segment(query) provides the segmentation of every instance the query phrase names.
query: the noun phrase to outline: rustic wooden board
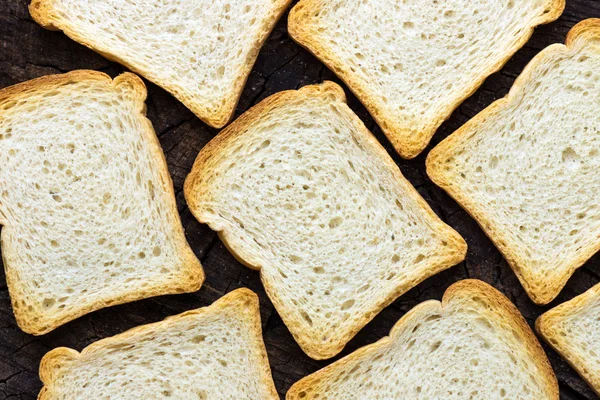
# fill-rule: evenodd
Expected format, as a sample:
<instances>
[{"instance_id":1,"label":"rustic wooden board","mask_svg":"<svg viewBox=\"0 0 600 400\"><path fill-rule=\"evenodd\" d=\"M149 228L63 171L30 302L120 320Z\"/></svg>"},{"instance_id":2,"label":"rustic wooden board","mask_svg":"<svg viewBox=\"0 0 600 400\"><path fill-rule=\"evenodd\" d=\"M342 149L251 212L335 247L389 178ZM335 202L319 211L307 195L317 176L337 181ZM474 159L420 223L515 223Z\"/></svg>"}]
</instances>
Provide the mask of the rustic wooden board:
<instances>
[{"instance_id":1,"label":"rustic wooden board","mask_svg":"<svg viewBox=\"0 0 600 400\"><path fill-rule=\"evenodd\" d=\"M37 373L39 361L46 352L57 346L68 346L79 350L97 340L139 325L160 320L167 316L209 304L233 289L245 286L257 292L260 298L265 342L278 392L283 396L293 382L329 363L311 360L298 347L265 294L257 272L249 270L235 261L212 231L195 220L187 208L182 193L183 182L198 152L218 131L207 127L182 105L160 88L148 83L148 115L153 123L165 152L177 195L177 203L189 242L204 266L207 278L201 290L193 294L159 297L102 310L80 318L42 337L34 337L19 330L13 317L4 275L0 271L0 399L35 399L41 386ZM596 256L574 274L557 300L547 307L536 307L528 298L508 265L475 222L453 201L431 182L425 174L424 159L429 149L495 100L504 96L517 76L532 57L549 44L563 42L570 27L582 19L600 16L600 0L567 0L567 9L558 21L537 29L531 40L512 58L502 71L490 77L474 95L462 104L438 132L428 150L415 160L405 161L395 155L389 143L361 104L348 92L350 105L393 156L405 175L444 221L455 227L468 242L469 252L465 262L429 279L403 296L383 311L352 340L342 355L385 336L394 323L413 306L427 299L440 299L445 289L454 282L469 277L484 280L499 289L517 305L530 324L545 310L583 292L600 281L600 256ZM48 32L33 22L27 11L28 0L0 0L0 88L40 76L84 68L103 71L115 76L124 69L70 40L60 32ZM286 32L286 15L280 22L261 52L237 109L237 115L271 94L327 79L340 81L316 59L293 43ZM545 346L560 383L561 397L565 399L595 399L595 395L570 367L555 353Z\"/></svg>"}]
</instances>

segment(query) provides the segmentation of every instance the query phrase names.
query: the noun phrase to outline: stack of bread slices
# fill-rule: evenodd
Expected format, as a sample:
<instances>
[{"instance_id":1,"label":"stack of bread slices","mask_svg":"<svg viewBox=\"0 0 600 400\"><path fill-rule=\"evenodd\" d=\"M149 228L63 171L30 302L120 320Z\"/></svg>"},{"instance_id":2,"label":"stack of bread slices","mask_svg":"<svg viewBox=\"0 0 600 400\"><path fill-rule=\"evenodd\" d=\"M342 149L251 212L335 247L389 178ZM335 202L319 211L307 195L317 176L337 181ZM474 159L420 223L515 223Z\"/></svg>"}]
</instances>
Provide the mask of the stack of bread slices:
<instances>
[{"instance_id":1,"label":"stack of bread slices","mask_svg":"<svg viewBox=\"0 0 600 400\"><path fill-rule=\"evenodd\" d=\"M184 195L193 216L213 229L238 261L259 273L266 293L299 346L308 356L320 360L332 358L385 307L426 279L465 260L468 245L456 231L440 219L401 172L396 163L347 104L344 89L327 81L272 95L239 116L201 150L185 182ZM97 309L153 296L198 291L205 274L184 234L166 161L151 123L145 116L146 87L140 77L128 72L113 78L101 72L81 70L35 79L0 90L0 197L1 249L16 323L26 332L39 336ZM565 43L547 47L530 62L505 98L496 101L433 149L426 158L427 174L475 219L508 261L532 301L543 306L555 298L573 272L600 248L600 209L596 203L600 162L600 20L591 19L573 26ZM564 0L479 1L299 0L288 15L288 34L335 72L366 107L400 156L412 159L424 150L439 126L463 100L525 44L536 26L556 20L565 8ZM559 399L558 382L539 341L517 308L491 284L469 279L450 285L441 301L427 300L404 315L387 336L346 356L295 383L287 393L287 399L492 399ZM32 0L29 12L46 29L55 29L166 89L211 127L223 127L229 122L260 48L291 0L226 1ZM211 305L97 341L81 351L56 347L40 361L41 399L145 398L206 399L278 399L264 343L257 295L244 288L226 294ZM540 316L536 329L600 394L600 291L598 287Z\"/></svg>"}]
</instances>

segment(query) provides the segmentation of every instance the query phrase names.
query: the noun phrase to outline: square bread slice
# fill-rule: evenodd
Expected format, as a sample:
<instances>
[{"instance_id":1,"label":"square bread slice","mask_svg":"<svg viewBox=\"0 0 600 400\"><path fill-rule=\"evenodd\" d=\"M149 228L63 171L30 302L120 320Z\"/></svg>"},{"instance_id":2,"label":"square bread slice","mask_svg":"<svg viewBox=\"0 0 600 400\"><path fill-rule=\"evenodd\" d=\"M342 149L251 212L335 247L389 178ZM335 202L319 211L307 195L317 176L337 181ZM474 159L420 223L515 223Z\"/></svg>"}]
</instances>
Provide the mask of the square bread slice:
<instances>
[{"instance_id":1,"label":"square bread slice","mask_svg":"<svg viewBox=\"0 0 600 400\"><path fill-rule=\"evenodd\" d=\"M427 159L427 171L431 179L445 190L476 219L510 264L530 297L536 304L546 304L556 297L574 271L600 248L600 208L597 201L600 188L600 104L598 94L600 90L600 20L586 20L576 25L569 33L566 45L556 44L548 47L536 56L517 79L508 96L495 102L432 150Z\"/></svg>"},{"instance_id":2,"label":"square bread slice","mask_svg":"<svg viewBox=\"0 0 600 400\"><path fill-rule=\"evenodd\" d=\"M486 283L476 280L464 280L449 286L441 302L432 299L419 304L401 318L393 327L389 336L362 348L294 384L286 395L287 400L305 399L464 399L559 400L558 382L543 350L527 323L513 304L502 294Z\"/></svg>"},{"instance_id":3,"label":"square bread slice","mask_svg":"<svg viewBox=\"0 0 600 400\"><path fill-rule=\"evenodd\" d=\"M425 279L464 260L467 245L458 234L440 220L404 177L387 153L347 105L343 90L331 81L273 95L244 114L218 135L201 151L185 184L185 195L191 211L199 220L218 232L226 246L245 265L261 271L261 279L271 300L295 339L308 355L316 359L329 358L340 352L348 341L381 310L402 294Z\"/></svg>"},{"instance_id":4,"label":"square bread slice","mask_svg":"<svg viewBox=\"0 0 600 400\"><path fill-rule=\"evenodd\" d=\"M143 0L32 0L29 9L34 20L46 29L63 31L69 37L109 59L120 63L158 85L172 94L208 125L219 128L223 126L231 119L246 81L255 62L260 49L291 0Z\"/></svg>"},{"instance_id":5,"label":"square bread slice","mask_svg":"<svg viewBox=\"0 0 600 400\"><path fill-rule=\"evenodd\" d=\"M486 77L499 70L510 57L527 42L536 26L558 19L564 8L566 0L411 0L407 1L383 0L348 1L344 0L301 0L292 10L289 17L288 29L292 38L316 56L343 80L370 112L399 154L405 158L413 158L423 151L442 122L449 117L455 108L481 85Z\"/></svg>"},{"instance_id":6,"label":"square bread slice","mask_svg":"<svg viewBox=\"0 0 600 400\"><path fill-rule=\"evenodd\" d=\"M600 284L573 299L558 306L548 311L539 317L536 322L536 329L543 339L568 361L568 362L600 397Z\"/></svg>"},{"instance_id":7,"label":"square bread slice","mask_svg":"<svg viewBox=\"0 0 600 400\"><path fill-rule=\"evenodd\" d=\"M196 291L204 279L202 267L187 243L176 206L172 184L164 156L151 124L145 116L146 87L138 77L128 72L112 80L105 74L93 71L76 71L71 73L43 77L0 90L0 204L1 246L8 287L17 323L25 332L40 335L82 315L104 307L158 295Z\"/></svg>"},{"instance_id":8,"label":"square bread slice","mask_svg":"<svg viewBox=\"0 0 600 400\"><path fill-rule=\"evenodd\" d=\"M138 327L121 334L98 341L85 348L81 353L69 348L56 348L45 355L40 364L40 376L44 386L39 395L39 400L70 399L148 399L161 398L186 399L254 399L258 400L279 399L274 385L262 336L258 298L252 291L244 288L229 293L208 307L186 312L159 322Z\"/></svg>"}]
</instances>

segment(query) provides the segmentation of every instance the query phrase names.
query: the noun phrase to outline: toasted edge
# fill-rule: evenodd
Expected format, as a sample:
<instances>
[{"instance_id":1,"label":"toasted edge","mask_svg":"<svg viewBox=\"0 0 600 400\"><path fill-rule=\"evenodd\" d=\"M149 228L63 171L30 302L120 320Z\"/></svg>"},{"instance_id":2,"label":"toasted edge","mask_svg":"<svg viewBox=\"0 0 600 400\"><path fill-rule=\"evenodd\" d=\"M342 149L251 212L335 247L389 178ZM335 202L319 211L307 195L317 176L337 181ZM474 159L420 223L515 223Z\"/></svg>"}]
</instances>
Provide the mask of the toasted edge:
<instances>
[{"instance_id":1,"label":"toasted edge","mask_svg":"<svg viewBox=\"0 0 600 400\"><path fill-rule=\"evenodd\" d=\"M280 4L272 17L264 25L265 29L252 48L241 71L240 75L236 78L234 87L231 93L224 98L225 102L223 106L213 112L197 103L186 100L186 93L179 90L168 82L160 78L155 77L151 70L138 67L135 60L127 56L122 57L112 54L109 49L102 50L100 46L94 44L94 40L80 34L65 21L54 15L52 0L32 0L29 6L29 11L33 19L45 29L54 31L59 30L63 31L66 36L103 56L109 60L123 65L127 68L154 83L170 93L181 102L205 123L214 128L220 128L226 125L232 118L248 78L263 45L292 0L272 0Z\"/></svg>"},{"instance_id":2,"label":"toasted edge","mask_svg":"<svg viewBox=\"0 0 600 400\"><path fill-rule=\"evenodd\" d=\"M429 277L457 264L465 259L467 248L466 242L456 231L439 219L427 203L407 180L385 150L367 129L362 122L347 106L343 88L332 82L326 81L322 84L306 86L300 89L281 92L266 99L246 112L209 142L200 152L184 185L184 193L191 212L200 222L208 224L213 230L217 231L224 244L237 260L251 269L259 270L263 267L260 257L245 250L235 242L235 236L224 226L216 222L204 213L194 194L205 189L198 184L208 160L216 156L232 140L241 135L266 113L290 100L303 96L322 96L331 102L336 101L344 105L356 132L361 132L369 144L374 156L386 164L398 180L403 181L409 189L407 196L413 196L430 219L438 222L433 228L438 236L443 236L448 243L447 254L454 253L439 264L432 267L413 282L408 282L382 299L377 306L365 314L364 319L352 327L347 335L331 346L321 346L309 338L303 338L295 327L295 320L277 298L275 289L261 273L261 279L266 291L286 325L304 352L312 358L318 360L330 358L342 351L348 341L382 310L407 291Z\"/></svg>"},{"instance_id":3,"label":"toasted edge","mask_svg":"<svg viewBox=\"0 0 600 400\"><path fill-rule=\"evenodd\" d=\"M572 51L576 48L576 43L592 38L600 40L600 19L588 19L580 22L572 28L567 36L566 45L558 44L550 45L535 56L525 68L505 97L496 101L482 111L435 147L428 155L426 162L427 173L431 180L443 189L473 217L503 255L513 270L532 301L539 305L547 304L558 295L574 271L600 249L600 241L581 250L580 256L565 266L565 271L557 280L535 284L532 274L528 274L528 266L526 261L521 259L509 246L505 237L502 233L477 205L453 183L457 180L450 175L446 175L443 169L444 160L452 156L454 148L457 144L474 136L473 132L475 127L492 117L511 102L513 98L531 78L535 69L539 66L547 54L566 49Z\"/></svg>"},{"instance_id":4,"label":"toasted edge","mask_svg":"<svg viewBox=\"0 0 600 400\"><path fill-rule=\"evenodd\" d=\"M600 284L598 284L587 291L574 298L551 309L538 317L535 324L536 330L546 343L564 358L568 363L584 380L594 391L594 392L600 396L600 376L597 372L595 375L584 367L586 361L577 352L571 351L566 338L554 331L553 326L563 318L570 316L579 309L586 308L588 304L597 300L600 295Z\"/></svg>"},{"instance_id":5,"label":"toasted edge","mask_svg":"<svg viewBox=\"0 0 600 400\"><path fill-rule=\"evenodd\" d=\"M551 399L559 400L559 393L558 382L545 353L531 329L519 311L512 302L496 289L488 284L477 279L466 279L453 284L445 291L442 301L428 300L419 304L406 313L402 318L395 323L390 332L389 336L384 337L376 342L361 348L328 366L294 383L285 396L289 400L306 398L306 390L315 390L319 395L320 383L327 380L330 374L335 374L347 367L350 363L368 356L371 352L387 345L398 337L404 328L405 323L409 320L418 317L422 314L426 314L431 309L438 310L443 313L450 302L463 293L470 295L483 297L496 311L500 311L502 315L512 320L513 326L524 338L525 351L530 354L542 369L546 371L545 376L547 383L547 387L552 394Z\"/></svg>"},{"instance_id":6,"label":"toasted edge","mask_svg":"<svg viewBox=\"0 0 600 400\"><path fill-rule=\"evenodd\" d=\"M557 19L562 13L565 7L565 0L553 0L545 13L532 20L530 28L526 30L518 41L504 53L500 60L481 73L480 78L473 80L471 84L462 88L458 92L457 100L439 111L436 117L422 130L416 135L410 133L414 131L402 125L398 125L390 118L385 115L385 110L380 109L377 105L377 95L372 93L369 88L360 84L358 80L354 79L353 74L345 64L337 59L333 53L329 51L325 45L311 36L311 32L305 28L306 15L312 11L321 0L300 0L291 10L288 21L288 31L293 40L320 60L343 81L363 104L376 121L401 157L411 159L420 154L427 146L441 124L450 117L452 113L463 101L469 97L481 86L488 76L500 70L512 56L518 50L529 40L536 26L549 23Z\"/></svg>"},{"instance_id":7,"label":"toasted edge","mask_svg":"<svg viewBox=\"0 0 600 400\"><path fill-rule=\"evenodd\" d=\"M183 263L188 268L181 272L181 279L177 285L158 285L150 294L142 295L137 292L127 294L108 301L98 301L80 306L79 310L69 315L58 318L54 318L50 315L27 311L15 312L15 317L18 325L24 332L36 335L41 335L49 332L60 326L81 316L106 307L160 295L197 291L203 283L205 276L202 266L195 256L186 240L184 231L175 202L175 195L171 178L168 172L167 162L151 123L146 117L146 108L145 104L146 88L142 80L132 73L124 73L118 76L113 80L107 75L100 72L88 70L77 70L65 74L45 76L11 86L0 90L0 104L11 98L23 95L27 92L35 92L44 90L66 82L78 82L88 80L104 81L117 88L121 86L129 86L128 90L134 92L141 120L146 128L144 132L153 149L153 156L158 162L156 168L160 171L164 184L162 189L170 195L171 201L164 205L176 218L177 223L171 228L181 236L177 241L181 243L180 254L184 254ZM2 252L7 282L14 311L21 294L14 292L15 284L19 281L18 274L18 267L7 263L4 253L11 250L7 247L2 245ZM10 225L6 219L1 235L2 240L10 229Z\"/></svg>"},{"instance_id":8,"label":"toasted edge","mask_svg":"<svg viewBox=\"0 0 600 400\"><path fill-rule=\"evenodd\" d=\"M236 309L236 315L246 320L251 328L248 340L253 341L260 353L261 358L260 364L255 367L260 370L265 378L263 382L270 392L270 397L278 400L278 395L273 382L266 350L262 336L262 330L258 296L248 288L240 288L225 295L209 306L185 312L165 319L161 321L136 327L117 335L100 340L89 345L80 352L64 347L56 348L47 353L41 360L39 372L40 378L44 386L38 396L38 400L50 400L56 379L62 370L68 370L71 364L83 356L98 350L103 349L139 334L158 331L166 331L175 323L190 316L198 316L214 314L229 308Z\"/></svg>"}]
</instances>

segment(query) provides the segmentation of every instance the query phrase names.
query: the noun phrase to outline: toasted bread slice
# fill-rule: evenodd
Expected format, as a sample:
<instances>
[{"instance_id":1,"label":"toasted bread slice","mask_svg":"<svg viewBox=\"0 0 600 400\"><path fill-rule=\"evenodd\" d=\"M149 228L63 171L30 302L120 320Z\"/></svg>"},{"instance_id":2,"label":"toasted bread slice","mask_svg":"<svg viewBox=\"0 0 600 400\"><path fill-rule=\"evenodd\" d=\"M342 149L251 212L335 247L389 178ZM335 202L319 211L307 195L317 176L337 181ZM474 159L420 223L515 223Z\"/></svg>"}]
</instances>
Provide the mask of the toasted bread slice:
<instances>
[{"instance_id":1,"label":"toasted bread slice","mask_svg":"<svg viewBox=\"0 0 600 400\"><path fill-rule=\"evenodd\" d=\"M125 0L32 0L29 9L33 19L46 29L63 31L69 37L109 59L122 64L168 91L206 123L217 128L224 126L231 118L251 69L264 42L291 0L234 0L228 1L196 0L147 0L143 1Z\"/></svg>"},{"instance_id":2,"label":"toasted bread slice","mask_svg":"<svg viewBox=\"0 0 600 400\"><path fill-rule=\"evenodd\" d=\"M162 398L185 399L278 399L262 337L258 297L249 289L239 289L226 295L208 307L186 312L159 322L138 327L121 334L95 342L80 353L70 348L58 348L47 353L41 361L40 376L44 386L39 396L39 400L64 399L141 399Z\"/></svg>"},{"instance_id":3,"label":"toasted bread slice","mask_svg":"<svg viewBox=\"0 0 600 400\"><path fill-rule=\"evenodd\" d=\"M287 394L287 400L304 399L506 399L559 400L558 383L545 354L533 333L517 309L505 296L489 285L477 280L464 280L448 288L441 302L432 300L421 303L406 314L394 325L389 336L362 348L294 384Z\"/></svg>"},{"instance_id":4,"label":"toasted bread slice","mask_svg":"<svg viewBox=\"0 0 600 400\"><path fill-rule=\"evenodd\" d=\"M577 24L568 35L566 45L556 44L548 47L535 57L516 81L508 96L495 102L432 150L427 159L427 171L432 180L444 189L474 217L509 262L531 299L538 304L546 304L556 297L574 271L600 248L600 209L597 205L597 195L600 188L600 176L597 172L600 165L600 118L600 104L594 94L600 90L600 20L590 19Z\"/></svg>"},{"instance_id":5,"label":"toasted bread slice","mask_svg":"<svg viewBox=\"0 0 600 400\"><path fill-rule=\"evenodd\" d=\"M99 308L157 295L196 291L204 279L202 267L186 241L175 202L174 192L164 156L150 122L145 116L146 87L136 75L125 73L113 80L105 74L92 71L76 71L71 73L43 77L0 90L0 202L1 246L7 282L17 322L24 331L37 335L46 333L60 325Z\"/></svg>"},{"instance_id":6,"label":"toasted bread slice","mask_svg":"<svg viewBox=\"0 0 600 400\"><path fill-rule=\"evenodd\" d=\"M539 317L536 322L536 329L546 342L565 358L568 362L592 388L600 396L600 283L586 292L548 311Z\"/></svg>"},{"instance_id":7,"label":"toasted bread slice","mask_svg":"<svg viewBox=\"0 0 600 400\"><path fill-rule=\"evenodd\" d=\"M427 278L463 260L467 250L462 238L438 218L405 178L386 152L346 104L343 90L335 83L327 82L273 95L247 112L218 135L201 151L185 184L185 195L191 211L198 219L217 231L232 253L250 268L259 269L266 290L283 320L304 351L313 358L322 359L336 355L354 335L382 309L403 293Z\"/></svg>"},{"instance_id":8,"label":"toasted bread slice","mask_svg":"<svg viewBox=\"0 0 600 400\"><path fill-rule=\"evenodd\" d=\"M471 95L483 82L486 77L498 70L530 37L535 26L558 19L564 8L566 0L530 0L512 1L417 0L405 1L376 0L356 1L334 0L301 0L290 12L288 27L291 37L321 60L344 81L370 112L399 154L405 158L413 158L423 151L440 125L462 101Z\"/></svg>"}]
</instances>

